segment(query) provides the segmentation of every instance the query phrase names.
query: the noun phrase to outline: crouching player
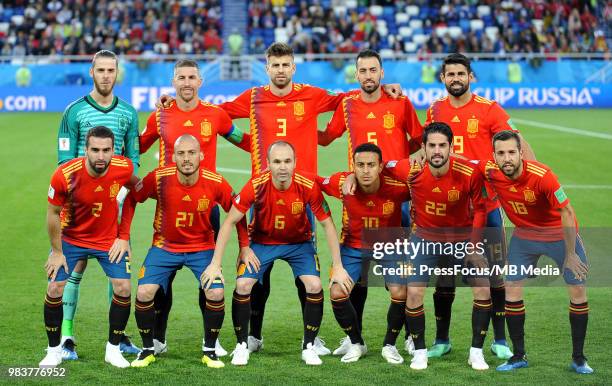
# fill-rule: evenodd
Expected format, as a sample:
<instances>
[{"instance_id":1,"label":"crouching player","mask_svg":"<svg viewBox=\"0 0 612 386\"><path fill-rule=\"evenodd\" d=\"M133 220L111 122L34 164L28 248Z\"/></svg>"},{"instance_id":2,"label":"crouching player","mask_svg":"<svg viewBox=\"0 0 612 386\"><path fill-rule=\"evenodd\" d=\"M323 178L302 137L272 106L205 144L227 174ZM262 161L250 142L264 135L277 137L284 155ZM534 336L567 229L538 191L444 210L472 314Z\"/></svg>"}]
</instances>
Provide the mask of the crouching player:
<instances>
[{"instance_id":1,"label":"crouching player","mask_svg":"<svg viewBox=\"0 0 612 386\"><path fill-rule=\"evenodd\" d=\"M242 261L238 268L238 275L232 303L232 318L238 343L233 353L232 365L247 365L249 358L247 343L250 314L250 294L255 283L261 280L268 267L277 259L285 260L291 266L294 276L302 281L306 289L306 302L303 313L304 336L301 359L308 365L320 365L322 361L314 349L314 342L319 330L323 314L323 296L318 258L311 240L311 226L305 210L308 205L323 227L333 261L331 282L343 286L347 294L353 283L341 263L338 240L329 209L315 180L295 171L296 160L293 146L287 142L277 141L268 148L267 157L269 171L253 176L234 200L233 206L220 230L213 260L202 276L202 283L208 283L219 276L222 258L232 226L245 217L246 212L253 206L253 219L250 225L251 253L243 255Z\"/></svg>"},{"instance_id":2,"label":"crouching player","mask_svg":"<svg viewBox=\"0 0 612 386\"><path fill-rule=\"evenodd\" d=\"M159 288L166 290L171 276L184 266L188 267L198 280L212 259L214 247L214 233L210 218L210 211L217 203L227 211L231 208L232 188L222 176L199 166L204 156L200 150L199 141L191 135L186 134L179 137L174 144L173 165L156 169L149 173L129 194L124 205L119 233L127 239L136 203L152 198L157 200L154 222L153 243L140 270L135 309L135 314L138 328L143 341L143 350L131 364L132 367L145 367L155 361L154 331L155 321L154 296ZM202 360L208 367L219 368L225 366L215 355L215 344L225 316L223 283L220 278L215 278L201 299L205 299L205 304L200 304L204 323L204 346ZM246 222L240 222L238 226L239 242L241 246L248 246Z\"/></svg>"},{"instance_id":3,"label":"crouching player","mask_svg":"<svg viewBox=\"0 0 612 386\"><path fill-rule=\"evenodd\" d=\"M505 212L510 220L516 227L510 242L508 253L508 265L518 267L517 274L507 275L506 308L506 320L510 337L513 344L514 356L496 369L500 371L509 371L527 366L524 343L525 308L522 289L528 274L522 270L536 265L541 254L549 256L562 268L562 274L567 285L570 300L569 315L573 350L571 367L576 373L589 374L594 371L588 364L583 351L587 328L589 307L587 300L585 281L588 271L588 264L581 238L577 233L577 221L574 211L557 178L547 166L538 162L525 160L519 135L511 131L502 131L493 136L493 146L495 163L489 162L480 165L498 197Z\"/></svg>"},{"instance_id":4,"label":"crouching player","mask_svg":"<svg viewBox=\"0 0 612 386\"><path fill-rule=\"evenodd\" d=\"M129 318L131 302L130 267L129 257L126 253L129 248L127 238L118 238L118 217L119 209L116 197L123 185L129 189L132 185L133 165L129 159L114 155L114 134L108 127L98 126L88 130L85 143L85 156L73 159L59 166L52 177L48 193L47 226L52 249L45 266L49 280L44 305L44 317L49 345L46 356L40 363L40 367L54 367L62 363L61 328L63 316L62 298L66 281L79 261L95 257L112 283L113 295L109 313L109 335L104 360L114 366L122 368L129 367L129 363L121 354L119 345Z\"/></svg>"},{"instance_id":5,"label":"crouching player","mask_svg":"<svg viewBox=\"0 0 612 386\"><path fill-rule=\"evenodd\" d=\"M353 195L342 195L342 186L350 173L345 172L337 173L327 178L318 177L321 189L327 194L343 200L343 219L341 255L343 265L355 283L360 281L366 256L371 255L371 248L363 245L362 236L363 230L394 227L401 228L401 206L409 197L408 186L403 182L397 181L390 177L380 175L383 168L381 149L376 144L365 143L358 146L354 151L352 157L356 187ZM345 363L355 362L366 353L367 349L362 337L356 311L346 290L338 284L332 284L330 293L332 306L337 322L347 334L351 343L346 353L340 360ZM387 315L387 331L383 344L382 355L390 364L401 364L403 360L395 345L399 333L404 325L404 310L406 299L405 281L398 277L386 276L386 284L390 292L391 302Z\"/></svg>"}]
</instances>

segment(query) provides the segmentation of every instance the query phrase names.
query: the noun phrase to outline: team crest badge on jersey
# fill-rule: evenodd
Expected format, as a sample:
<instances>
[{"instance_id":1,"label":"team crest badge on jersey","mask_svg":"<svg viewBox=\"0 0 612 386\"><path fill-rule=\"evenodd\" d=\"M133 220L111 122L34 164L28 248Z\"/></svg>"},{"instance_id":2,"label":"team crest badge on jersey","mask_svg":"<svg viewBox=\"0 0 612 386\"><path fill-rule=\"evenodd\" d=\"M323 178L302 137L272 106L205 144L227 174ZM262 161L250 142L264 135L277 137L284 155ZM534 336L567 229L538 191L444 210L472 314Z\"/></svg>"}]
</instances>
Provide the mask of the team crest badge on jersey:
<instances>
[{"instance_id":1,"label":"team crest badge on jersey","mask_svg":"<svg viewBox=\"0 0 612 386\"><path fill-rule=\"evenodd\" d=\"M460 191L455 189L452 189L448 191L448 201L450 202L454 202L459 200L460 196Z\"/></svg>"},{"instance_id":2,"label":"team crest badge on jersey","mask_svg":"<svg viewBox=\"0 0 612 386\"><path fill-rule=\"evenodd\" d=\"M301 214L304 210L304 206L302 202L298 201L297 202L293 202L291 206L291 213L295 215L296 214Z\"/></svg>"},{"instance_id":3,"label":"team crest badge on jersey","mask_svg":"<svg viewBox=\"0 0 612 386\"><path fill-rule=\"evenodd\" d=\"M121 188L121 185L115 182L110 188L110 198L116 198Z\"/></svg>"},{"instance_id":4,"label":"team crest badge on jersey","mask_svg":"<svg viewBox=\"0 0 612 386\"><path fill-rule=\"evenodd\" d=\"M210 122L206 120L203 122L201 122L201 135L206 137L211 136L212 132L212 127Z\"/></svg>"},{"instance_id":5,"label":"team crest badge on jersey","mask_svg":"<svg viewBox=\"0 0 612 386\"><path fill-rule=\"evenodd\" d=\"M203 198L202 199L198 199L197 211L206 211L209 207L209 203L210 203L209 199Z\"/></svg>"},{"instance_id":6,"label":"team crest badge on jersey","mask_svg":"<svg viewBox=\"0 0 612 386\"><path fill-rule=\"evenodd\" d=\"M527 189L523 191L525 201L529 203L532 203L536 201L535 192L529 189Z\"/></svg>"},{"instance_id":7,"label":"team crest badge on jersey","mask_svg":"<svg viewBox=\"0 0 612 386\"><path fill-rule=\"evenodd\" d=\"M383 203L383 215L389 215L393 213L395 208L394 207L394 203L390 201Z\"/></svg>"},{"instance_id":8,"label":"team crest badge on jersey","mask_svg":"<svg viewBox=\"0 0 612 386\"><path fill-rule=\"evenodd\" d=\"M118 120L118 124L119 128L123 131L127 131L128 124L128 120L125 116L121 116Z\"/></svg>"},{"instance_id":9,"label":"team crest badge on jersey","mask_svg":"<svg viewBox=\"0 0 612 386\"><path fill-rule=\"evenodd\" d=\"M304 102L302 101L297 101L293 103L293 105L294 115L299 117L305 115L305 109Z\"/></svg>"},{"instance_id":10,"label":"team crest badge on jersey","mask_svg":"<svg viewBox=\"0 0 612 386\"><path fill-rule=\"evenodd\" d=\"M387 112L383 117L383 126L387 133L388 134L390 134L392 130L395 126L395 118L393 113Z\"/></svg>"},{"instance_id":11,"label":"team crest badge on jersey","mask_svg":"<svg viewBox=\"0 0 612 386\"><path fill-rule=\"evenodd\" d=\"M474 138L478 132L478 129L479 123L478 119L472 118L467 120L467 131L470 138Z\"/></svg>"}]
</instances>

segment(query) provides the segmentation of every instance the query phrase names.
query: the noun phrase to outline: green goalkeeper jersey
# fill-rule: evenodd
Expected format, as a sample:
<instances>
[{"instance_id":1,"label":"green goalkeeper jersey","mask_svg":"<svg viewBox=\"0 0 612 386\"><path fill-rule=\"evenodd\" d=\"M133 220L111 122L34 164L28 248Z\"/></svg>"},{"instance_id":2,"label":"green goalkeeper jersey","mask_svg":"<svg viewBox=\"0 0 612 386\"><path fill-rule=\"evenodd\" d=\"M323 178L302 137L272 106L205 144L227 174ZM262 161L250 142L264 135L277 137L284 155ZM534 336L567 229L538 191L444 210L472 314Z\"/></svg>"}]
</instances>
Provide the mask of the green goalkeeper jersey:
<instances>
[{"instance_id":1,"label":"green goalkeeper jersey","mask_svg":"<svg viewBox=\"0 0 612 386\"><path fill-rule=\"evenodd\" d=\"M85 155L85 144L87 132L92 128L98 126L107 126L114 134L114 153L129 158L133 162L135 175L139 164L139 128L137 112L130 104L115 96L111 105L105 108L96 103L91 96L87 95L71 103L64 112L58 134L58 165L72 159Z\"/></svg>"}]
</instances>

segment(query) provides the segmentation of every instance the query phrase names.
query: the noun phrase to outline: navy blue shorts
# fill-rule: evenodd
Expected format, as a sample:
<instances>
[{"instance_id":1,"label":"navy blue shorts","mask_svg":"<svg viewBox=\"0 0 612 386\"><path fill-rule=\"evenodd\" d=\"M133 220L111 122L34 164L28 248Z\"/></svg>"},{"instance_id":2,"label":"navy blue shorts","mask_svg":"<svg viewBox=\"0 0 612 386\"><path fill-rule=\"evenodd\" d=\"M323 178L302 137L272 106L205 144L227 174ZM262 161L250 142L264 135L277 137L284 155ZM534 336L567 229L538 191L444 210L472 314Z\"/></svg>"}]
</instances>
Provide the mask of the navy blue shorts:
<instances>
[{"instance_id":1,"label":"navy blue shorts","mask_svg":"<svg viewBox=\"0 0 612 386\"><path fill-rule=\"evenodd\" d=\"M295 279L299 276L306 275L320 276L320 268L318 258L312 242L308 241L303 243L275 245L267 244L251 243L250 247L260 261L260 268L258 272L250 272L244 263L239 265L237 275L238 278L254 278L261 282L265 273L274 262L275 260L280 259L288 262L293 272Z\"/></svg>"},{"instance_id":2,"label":"navy blue shorts","mask_svg":"<svg viewBox=\"0 0 612 386\"><path fill-rule=\"evenodd\" d=\"M212 260L214 249L202 250L204 251L178 253L170 252L160 248L152 246L149 250L139 273L139 277L138 284L156 284L161 286L166 293L170 277L184 266L187 266L193 273L199 285L201 275L208 266ZM223 284L220 279L216 279L209 289L220 288L224 288Z\"/></svg>"},{"instance_id":3,"label":"navy blue shorts","mask_svg":"<svg viewBox=\"0 0 612 386\"><path fill-rule=\"evenodd\" d=\"M355 283L367 283L367 276L371 266L373 274L383 276L385 283L389 284L406 285L406 275L396 269L406 264L404 258L395 256L385 256L385 258L380 260L369 260L370 253L361 249L341 246L341 260L344 268Z\"/></svg>"},{"instance_id":4,"label":"navy blue shorts","mask_svg":"<svg viewBox=\"0 0 612 386\"><path fill-rule=\"evenodd\" d=\"M115 263L110 263L108 251L80 247L62 240L62 249L68 265L69 271L68 273L61 266L56 277L56 281L63 281L67 280L79 260L86 260L90 258L96 258L104 271L107 277L117 279L130 279L131 275L131 268L127 253L119 259L119 261Z\"/></svg>"}]
</instances>

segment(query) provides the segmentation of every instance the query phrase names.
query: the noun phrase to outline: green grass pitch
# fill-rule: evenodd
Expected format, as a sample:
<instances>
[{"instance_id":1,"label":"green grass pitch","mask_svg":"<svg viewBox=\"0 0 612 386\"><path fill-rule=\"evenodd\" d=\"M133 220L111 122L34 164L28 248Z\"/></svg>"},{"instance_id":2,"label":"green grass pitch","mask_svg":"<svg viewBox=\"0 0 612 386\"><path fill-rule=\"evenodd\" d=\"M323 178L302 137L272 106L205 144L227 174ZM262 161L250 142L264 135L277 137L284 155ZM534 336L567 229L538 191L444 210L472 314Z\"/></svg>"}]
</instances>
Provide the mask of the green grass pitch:
<instances>
[{"instance_id":1,"label":"green grass pitch","mask_svg":"<svg viewBox=\"0 0 612 386\"><path fill-rule=\"evenodd\" d=\"M396 384L410 382L429 384L515 384L519 383L572 384L606 384L612 377L609 344L612 289L602 287L589 289L590 318L585 352L596 374L581 377L568 370L571 348L567 311L568 299L564 288L530 288L526 290L526 344L531 367L511 374L498 374L493 368L500 363L487 349L485 356L492 370L477 373L467 366L467 353L470 342L471 293L465 288L459 290L455 301L451 335L454 350L443 359L431 360L429 369L423 372L410 371L406 363L399 366L388 365L379 354L385 330L388 295L383 288L370 288L364 321L364 336L369 348L369 354L356 364L341 364L338 357L323 357L323 367L307 368L300 359L301 317L291 272L287 264L277 262L272 277L272 288L264 323L265 349L253 355L247 368L232 367L226 357L226 368L219 370L208 369L200 363L200 348L203 331L197 300L197 285L190 271L181 270L174 284L174 303L168 329L169 352L148 368L119 370L104 364L103 357L107 331L107 281L97 263L91 261L81 286L81 297L75 321L80 361L65 363L68 381L77 383L149 383L182 384L191 383L222 384L246 383L267 384ZM2 114L0 118L4 148L0 155L2 211L0 239L3 253L2 287L5 294L0 299L0 379L6 380L6 366L35 367L42 358L47 343L43 326L42 305L46 282L43 267L49 248L45 222L47 187L56 162L56 135L61 115L57 113ZM609 139L560 132L520 122L519 127L541 161L550 165L559 177L576 210L582 228L612 226L612 164ZM509 113L514 118L610 134L611 110L516 110ZM132 230L134 256L133 271L137 272L151 242L154 201L138 207ZM235 344L231 323L231 291L234 285L233 271L237 248L234 242L224 260L227 285L225 323L221 335L221 343L231 352ZM325 175L346 168L346 139L341 139L329 147L319 149L320 174ZM221 139L217 165L221 168L250 170L249 156ZM325 313L320 334L332 350L343 335L333 316L326 291ZM427 343L433 340L434 326L431 290L426 293ZM325 284L330 260L325 243L320 236L319 244L323 275ZM237 191L246 182L248 174L223 172ZM140 175L152 169L157 162L150 151L143 158ZM129 320L128 333L141 345L133 316ZM339 224L339 202L329 198L335 220ZM141 128L148 116L141 113ZM322 116L319 123L324 123L328 117Z\"/></svg>"}]
</instances>

